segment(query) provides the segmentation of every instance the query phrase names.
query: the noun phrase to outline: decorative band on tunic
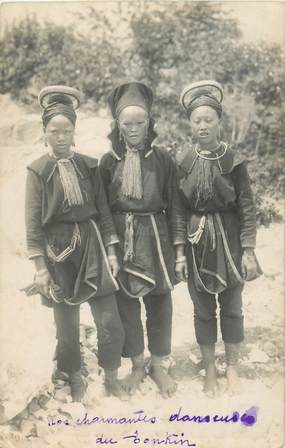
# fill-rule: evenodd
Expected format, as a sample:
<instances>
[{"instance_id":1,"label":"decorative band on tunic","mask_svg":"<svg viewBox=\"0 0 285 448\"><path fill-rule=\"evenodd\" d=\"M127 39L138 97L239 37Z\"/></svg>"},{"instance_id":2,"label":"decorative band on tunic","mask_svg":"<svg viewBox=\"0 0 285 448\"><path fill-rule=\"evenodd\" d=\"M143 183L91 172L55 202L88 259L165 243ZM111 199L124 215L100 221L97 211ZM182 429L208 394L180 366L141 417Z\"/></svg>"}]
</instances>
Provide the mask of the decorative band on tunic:
<instances>
[{"instance_id":1,"label":"decorative band on tunic","mask_svg":"<svg viewBox=\"0 0 285 448\"><path fill-rule=\"evenodd\" d=\"M188 221L188 239L191 244L191 249L193 264L195 285L197 289L213 294L220 293L224 290L245 283L239 272L239 269L232 257L223 223L219 212L204 215L193 213L189 214Z\"/></svg>"},{"instance_id":2,"label":"decorative band on tunic","mask_svg":"<svg viewBox=\"0 0 285 448\"><path fill-rule=\"evenodd\" d=\"M142 297L151 292L159 294L173 289L173 285L174 279L171 278L172 264L174 264L173 256L171 256L171 251L167 250L169 242L168 228L164 212L156 213L116 212L113 216L119 235L122 235L121 254L122 263L123 267L118 276L118 281L121 287L130 297L137 298Z\"/></svg>"},{"instance_id":3,"label":"decorative band on tunic","mask_svg":"<svg viewBox=\"0 0 285 448\"><path fill-rule=\"evenodd\" d=\"M100 231L95 221L91 219L86 222L82 223L69 224L59 223L53 225L50 233L51 237L47 235L46 250L48 261L48 268L52 277L52 281L49 292L51 298L58 303L64 302L69 305L78 305L98 296L106 296L112 294L119 289L116 279L112 275L103 243ZM66 230L68 227L72 233L71 240L67 247L60 247L60 240L63 234L67 234Z\"/></svg>"},{"instance_id":4,"label":"decorative band on tunic","mask_svg":"<svg viewBox=\"0 0 285 448\"><path fill-rule=\"evenodd\" d=\"M256 223L254 202L245 159L237 152L222 142L213 154L213 158L206 158L192 146L179 163L180 174L179 187L188 214L187 223L187 232L189 244L187 246L187 259L191 278L197 290L215 295L244 283L241 273L241 261L244 248L254 248L256 244ZM205 184L199 184L201 179L206 180Z\"/></svg>"}]
</instances>

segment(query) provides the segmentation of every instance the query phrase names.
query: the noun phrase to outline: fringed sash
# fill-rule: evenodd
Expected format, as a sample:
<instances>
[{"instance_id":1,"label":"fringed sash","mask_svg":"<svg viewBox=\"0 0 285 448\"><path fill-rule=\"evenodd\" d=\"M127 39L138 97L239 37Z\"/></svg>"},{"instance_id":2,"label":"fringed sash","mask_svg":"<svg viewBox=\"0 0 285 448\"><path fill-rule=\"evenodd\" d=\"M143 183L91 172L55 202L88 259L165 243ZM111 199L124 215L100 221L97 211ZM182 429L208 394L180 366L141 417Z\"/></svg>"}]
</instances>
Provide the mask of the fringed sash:
<instances>
[{"instance_id":1,"label":"fringed sash","mask_svg":"<svg viewBox=\"0 0 285 448\"><path fill-rule=\"evenodd\" d=\"M122 186L121 190L123 195L124 196L130 199L142 199L143 195L142 179L141 168L141 164L139 150L135 148L131 148L126 145L126 150L125 161L122 175L123 177L122 182Z\"/></svg>"},{"instance_id":2,"label":"fringed sash","mask_svg":"<svg viewBox=\"0 0 285 448\"><path fill-rule=\"evenodd\" d=\"M60 178L63 187L64 193L64 199L67 200L69 206L80 206L84 204L83 198L78 179L78 177L73 164L70 159L58 159L57 162Z\"/></svg>"}]
</instances>

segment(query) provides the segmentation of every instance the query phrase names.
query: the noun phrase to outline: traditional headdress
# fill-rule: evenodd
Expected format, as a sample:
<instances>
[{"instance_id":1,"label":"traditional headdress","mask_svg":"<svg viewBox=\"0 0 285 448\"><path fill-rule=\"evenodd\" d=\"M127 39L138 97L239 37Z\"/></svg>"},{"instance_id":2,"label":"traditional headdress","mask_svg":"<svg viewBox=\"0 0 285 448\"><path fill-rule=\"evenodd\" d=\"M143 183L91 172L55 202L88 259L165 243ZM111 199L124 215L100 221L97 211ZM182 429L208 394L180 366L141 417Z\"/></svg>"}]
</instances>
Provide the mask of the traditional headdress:
<instances>
[{"instance_id":1,"label":"traditional headdress","mask_svg":"<svg viewBox=\"0 0 285 448\"><path fill-rule=\"evenodd\" d=\"M187 112L189 118L194 109L201 106L209 106L213 108L221 118L222 112L223 88L218 82L211 80L205 80L193 83L192 83L185 88L182 92L180 98L180 102Z\"/></svg>"},{"instance_id":2,"label":"traditional headdress","mask_svg":"<svg viewBox=\"0 0 285 448\"><path fill-rule=\"evenodd\" d=\"M112 91L108 98L108 101L113 117L117 118L122 110L126 107L131 106L136 106L141 107L149 113L152 105L153 99L153 95L152 91L149 87L142 83L138 82L131 82L119 86Z\"/></svg>"},{"instance_id":3,"label":"traditional headdress","mask_svg":"<svg viewBox=\"0 0 285 448\"><path fill-rule=\"evenodd\" d=\"M40 106L43 108L42 118L44 129L50 120L57 115L62 115L68 118L75 126L76 118L75 110L80 107L80 94L77 89L65 86L47 86L40 91L38 98ZM73 162L71 158L61 158L56 161L64 194L64 198L67 202L69 206L82 206L84 202L77 175Z\"/></svg>"},{"instance_id":4,"label":"traditional headdress","mask_svg":"<svg viewBox=\"0 0 285 448\"><path fill-rule=\"evenodd\" d=\"M43 110L42 116L43 126L46 127L48 123L54 116L59 115L63 115L66 117L75 125L76 119L76 115L75 110L79 108L81 101L80 94L78 90L74 88L66 86L56 85L58 86L48 86L43 88L40 92L38 97L39 103Z\"/></svg>"},{"instance_id":5,"label":"traditional headdress","mask_svg":"<svg viewBox=\"0 0 285 448\"><path fill-rule=\"evenodd\" d=\"M140 156L138 149L129 147L126 143L120 141L120 133L117 122L116 120L114 128L109 137L112 141L114 151L125 150L125 158L122 179L123 177L121 191L123 196L128 198L139 199L143 198L143 191ZM108 102L114 119L117 119L124 108L131 106L135 106L143 108L149 116L153 100L153 94L151 89L143 83L137 82L131 82L119 86L113 90L108 98ZM146 145L151 145L154 139L157 135L154 129L154 122L152 118L149 118L149 127Z\"/></svg>"}]
</instances>

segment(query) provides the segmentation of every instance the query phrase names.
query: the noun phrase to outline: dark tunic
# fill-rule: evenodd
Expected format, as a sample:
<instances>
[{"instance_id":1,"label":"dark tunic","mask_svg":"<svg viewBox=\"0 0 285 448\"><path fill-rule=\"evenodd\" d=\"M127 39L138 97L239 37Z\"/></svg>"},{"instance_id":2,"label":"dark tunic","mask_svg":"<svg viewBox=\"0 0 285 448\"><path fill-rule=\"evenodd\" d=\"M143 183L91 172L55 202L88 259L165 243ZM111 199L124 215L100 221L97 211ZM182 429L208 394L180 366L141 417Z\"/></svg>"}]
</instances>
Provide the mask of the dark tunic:
<instances>
[{"instance_id":1,"label":"dark tunic","mask_svg":"<svg viewBox=\"0 0 285 448\"><path fill-rule=\"evenodd\" d=\"M26 188L26 226L28 257L44 256L50 273L52 277L51 296L57 302L64 301L71 305L76 305L97 296L109 295L119 288L110 271L104 247L118 242L118 240L106 198L98 166L97 160L80 154L75 153L71 159L76 171L84 201L83 206L69 206L64 199L64 194L56 159L47 154L33 162L28 168L28 172Z\"/></svg>"},{"instance_id":2,"label":"dark tunic","mask_svg":"<svg viewBox=\"0 0 285 448\"><path fill-rule=\"evenodd\" d=\"M112 150L103 156L100 163L100 168L110 207L121 243L120 252L123 268L119 276L120 285L130 296L137 297L145 296L147 293L162 294L172 289L175 282L174 269L174 254L173 245L185 242L185 234L183 226L184 219L179 219L184 212L181 206L178 192L175 165L167 151L159 148L147 146L148 148L140 152L143 190L143 198L139 200L123 197L121 193L122 175L124 164L124 153ZM126 253L131 253L133 257L128 257Z\"/></svg>"},{"instance_id":3,"label":"dark tunic","mask_svg":"<svg viewBox=\"0 0 285 448\"><path fill-rule=\"evenodd\" d=\"M204 163L211 164L209 168L211 173L213 190L212 197L205 200L198 198L197 187L199 183L199 162L197 153L192 147L179 164L180 168L180 183L179 188L188 213L185 225L188 240L187 257L191 273L197 290L212 293L218 293L243 283L241 272L241 263L242 247L254 248L256 243L256 227L255 208L245 159L232 149L228 149L224 156L216 160L205 160ZM213 157L219 156L224 151L224 147L220 147Z\"/></svg>"}]
</instances>

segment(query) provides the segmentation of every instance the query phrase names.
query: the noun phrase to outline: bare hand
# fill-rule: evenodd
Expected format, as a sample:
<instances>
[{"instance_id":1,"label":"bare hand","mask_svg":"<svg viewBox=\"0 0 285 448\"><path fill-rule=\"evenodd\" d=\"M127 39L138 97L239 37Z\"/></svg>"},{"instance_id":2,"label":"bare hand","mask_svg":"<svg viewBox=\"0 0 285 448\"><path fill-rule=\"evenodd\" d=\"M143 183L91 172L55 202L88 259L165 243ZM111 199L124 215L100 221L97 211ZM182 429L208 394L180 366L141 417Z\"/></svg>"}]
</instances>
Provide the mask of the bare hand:
<instances>
[{"instance_id":1,"label":"bare hand","mask_svg":"<svg viewBox=\"0 0 285 448\"><path fill-rule=\"evenodd\" d=\"M245 250L242 256L242 259L241 266L243 278L247 281L249 281L253 280L258 277L259 273L257 264L255 256L253 250L249 251Z\"/></svg>"},{"instance_id":2,"label":"bare hand","mask_svg":"<svg viewBox=\"0 0 285 448\"><path fill-rule=\"evenodd\" d=\"M47 271L49 270L46 270L42 271L36 272L34 282L35 286L37 287L39 292L46 297L49 297L49 286L51 281L51 277L49 272Z\"/></svg>"},{"instance_id":3,"label":"bare hand","mask_svg":"<svg viewBox=\"0 0 285 448\"><path fill-rule=\"evenodd\" d=\"M188 261L184 260L175 263L175 274L178 280L181 281L187 281L188 277L188 269L187 262Z\"/></svg>"}]
</instances>

